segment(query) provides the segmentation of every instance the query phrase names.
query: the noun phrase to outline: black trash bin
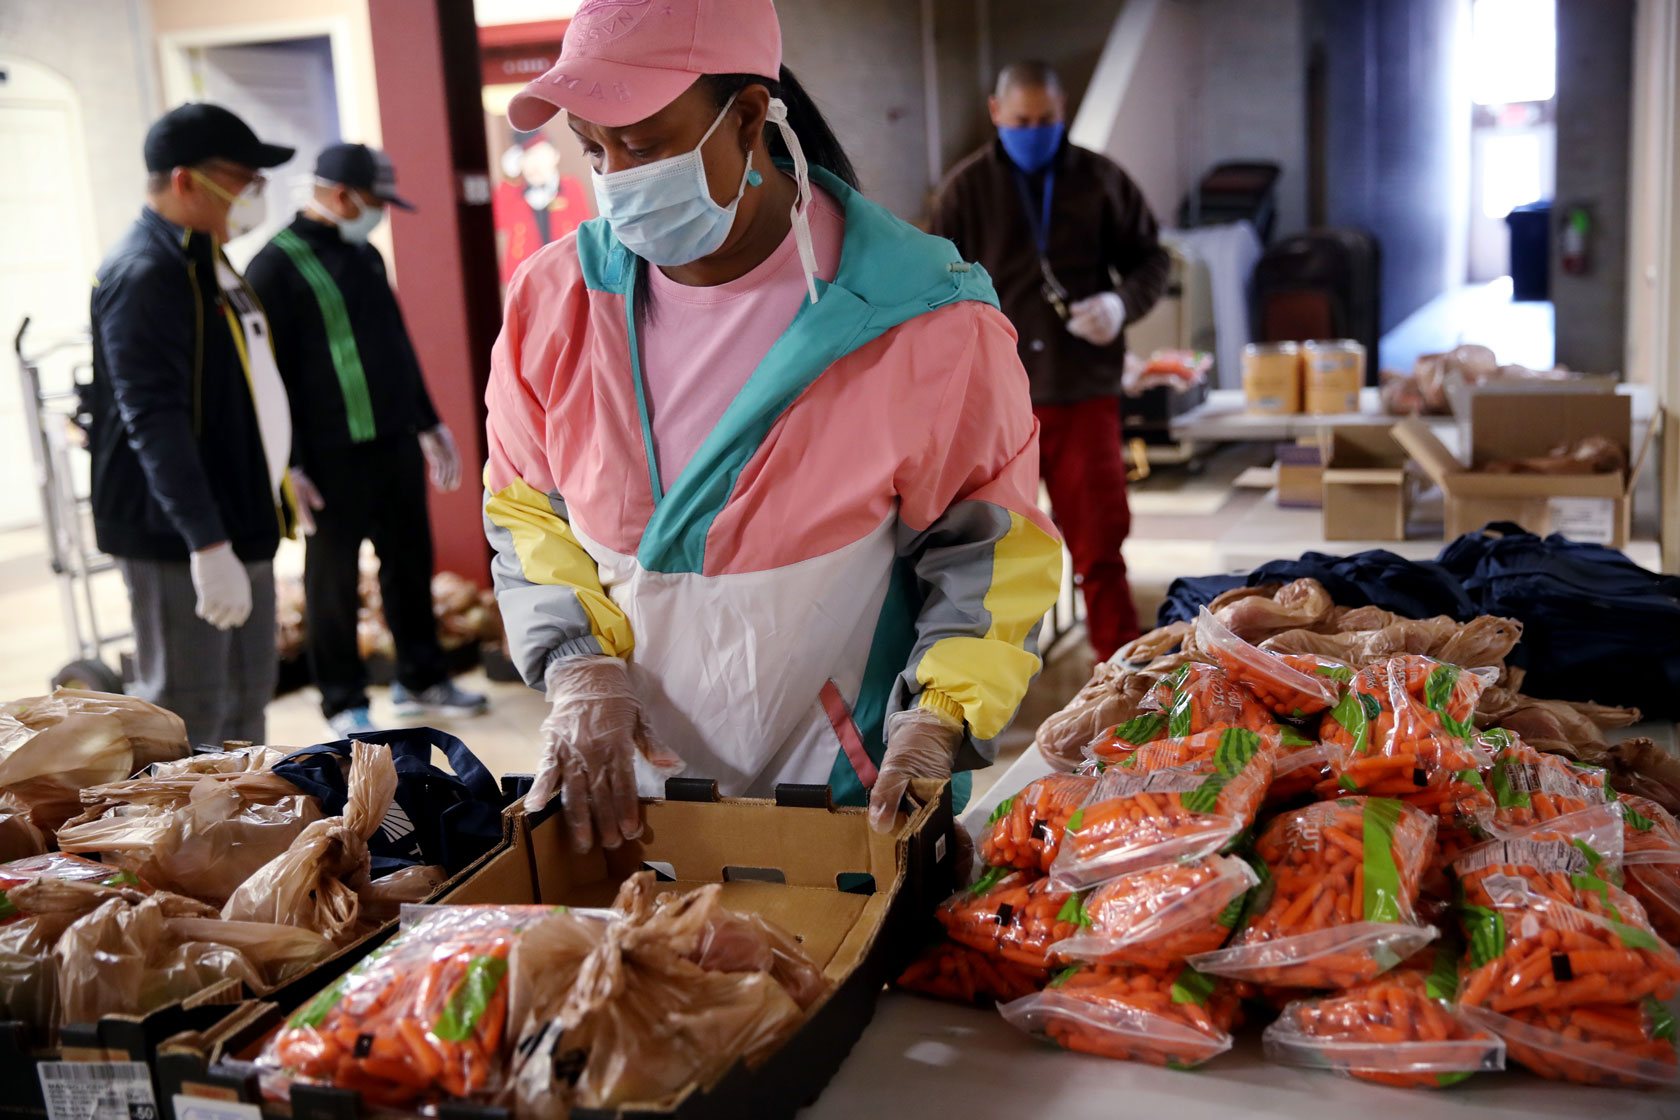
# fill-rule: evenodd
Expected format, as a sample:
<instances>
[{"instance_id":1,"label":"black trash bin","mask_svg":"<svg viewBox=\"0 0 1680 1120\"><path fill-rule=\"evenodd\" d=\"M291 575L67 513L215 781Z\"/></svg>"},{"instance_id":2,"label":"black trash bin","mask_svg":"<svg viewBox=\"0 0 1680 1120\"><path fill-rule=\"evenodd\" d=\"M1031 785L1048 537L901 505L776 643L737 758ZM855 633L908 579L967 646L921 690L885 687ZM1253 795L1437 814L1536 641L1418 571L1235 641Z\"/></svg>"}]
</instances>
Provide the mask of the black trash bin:
<instances>
[{"instance_id":1,"label":"black trash bin","mask_svg":"<svg viewBox=\"0 0 1680 1120\"><path fill-rule=\"evenodd\" d=\"M1506 218L1510 236L1510 269L1513 282L1513 299L1517 301L1543 301L1549 299L1551 201L1542 201L1515 207Z\"/></svg>"}]
</instances>

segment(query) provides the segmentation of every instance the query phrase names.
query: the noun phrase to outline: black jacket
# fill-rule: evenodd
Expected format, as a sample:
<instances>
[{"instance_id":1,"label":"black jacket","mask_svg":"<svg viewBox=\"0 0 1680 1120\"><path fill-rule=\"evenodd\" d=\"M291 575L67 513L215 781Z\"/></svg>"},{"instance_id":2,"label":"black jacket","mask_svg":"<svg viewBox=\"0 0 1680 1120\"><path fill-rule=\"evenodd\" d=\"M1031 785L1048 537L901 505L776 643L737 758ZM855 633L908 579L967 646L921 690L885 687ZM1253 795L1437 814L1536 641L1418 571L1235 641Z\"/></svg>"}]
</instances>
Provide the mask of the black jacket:
<instances>
[{"instance_id":1,"label":"black jacket","mask_svg":"<svg viewBox=\"0 0 1680 1120\"><path fill-rule=\"evenodd\" d=\"M1019 173L996 139L958 164L943 182L934 206L933 232L951 239L965 258L983 264L998 291L1001 308L1019 333L1019 355L1029 375L1033 403L1041 405L1072 404L1090 398L1120 395L1125 351L1124 333L1107 347L1096 347L1072 335L1041 293L1043 283L1036 244L1023 201ZM1064 142L1055 158L1047 257L1073 302L1103 291L1118 291L1125 306L1127 324L1138 321L1153 307L1165 287L1171 261L1159 241L1156 220L1132 178L1105 156ZM1043 173L1026 180L1027 194L1036 206L1042 201Z\"/></svg>"},{"instance_id":2,"label":"black jacket","mask_svg":"<svg viewBox=\"0 0 1680 1120\"><path fill-rule=\"evenodd\" d=\"M100 265L92 294L93 374L90 394L93 516L97 543L109 555L138 559L185 560L190 552L227 540L247 563L272 559L285 526L272 492L251 393L215 272L217 248L209 235L182 230L148 207Z\"/></svg>"},{"instance_id":3,"label":"black jacket","mask_svg":"<svg viewBox=\"0 0 1680 1120\"><path fill-rule=\"evenodd\" d=\"M278 364L291 403L294 429L294 463L311 472L319 451L425 430L439 424L380 253L370 245L346 243L335 227L300 215L286 230L262 249L249 265L246 276L263 302L272 327ZM353 375L333 359L333 330L319 293L282 243L289 233L304 245L325 274L315 274L316 282L330 281L342 305L365 386L365 397L357 386L346 387L344 377Z\"/></svg>"}]
</instances>

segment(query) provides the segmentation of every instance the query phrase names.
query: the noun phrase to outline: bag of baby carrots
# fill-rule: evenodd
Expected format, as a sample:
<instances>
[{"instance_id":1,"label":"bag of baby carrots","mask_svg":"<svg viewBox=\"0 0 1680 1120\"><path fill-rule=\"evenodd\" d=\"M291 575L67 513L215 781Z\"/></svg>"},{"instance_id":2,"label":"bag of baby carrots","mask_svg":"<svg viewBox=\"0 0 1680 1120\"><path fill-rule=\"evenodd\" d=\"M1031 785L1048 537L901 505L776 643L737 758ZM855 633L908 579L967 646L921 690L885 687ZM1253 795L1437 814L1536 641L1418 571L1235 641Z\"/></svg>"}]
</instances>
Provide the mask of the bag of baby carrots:
<instances>
[{"instance_id":1,"label":"bag of baby carrots","mask_svg":"<svg viewBox=\"0 0 1680 1120\"><path fill-rule=\"evenodd\" d=\"M1535 827L1513 838L1492 841L1467 851L1452 866L1462 891L1460 915L1471 951L1460 1000L1504 1014L1531 1008L1563 1008L1592 1003L1628 1003L1650 996L1666 1001L1680 991L1680 953L1657 937L1638 901L1612 883L1620 853L1620 818L1612 807L1606 806Z\"/></svg>"},{"instance_id":2,"label":"bag of baby carrots","mask_svg":"<svg viewBox=\"0 0 1680 1120\"><path fill-rule=\"evenodd\" d=\"M1159 711L1148 711L1140 714L1106 732L1090 744L1086 752L1089 759L1108 764L1118 763L1143 746L1167 737L1168 715Z\"/></svg>"},{"instance_id":3,"label":"bag of baby carrots","mask_svg":"<svg viewBox=\"0 0 1680 1120\"><path fill-rule=\"evenodd\" d=\"M1048 1039L1068 1050L1183 1069L1199 1065L1231 1048L1231 1031L1240 1016L1240 1000L1228 984L1184 966L1161 970L1082 964L1062 971L1042 991L998 1007L1005 1020L1032 1035Z\"/></svg>"},{"instance_id":4,"label":"bag of baby carrots","mask_svg":"<svg viewBox=\"0 0 1680 1120\"><path fill-rule=\"evenodd\" d=\"M587 922L603 936L610 917L537 905L412 907L405 911L404 926L393 939L295 1013L269 1042L259 1059L263 1092L270 1100L287 1101L292 1083L306 1081L357 1090L370 1106L405 1109L438 1097L466 1098L498 1090L505 1074L510 1046L507 1028L509 954L521 932L543 921Z\"/></svg>"},{"instance_id":5,"label":"bag of baby carrots","mask_svg":"<svg viewBox=\"0 0 1680 1120\"><path fill-rule=\"evenodd\" d=\"M1233 726L1259 731L1269 728L1273 722L1271 715L1251 692L1240 685L1218 666L1194 662L1182 666L1156 684L1144 702L1167 717L1166 735L1181 739L1213 728Z\"/></svg>"},{"instance_id":6,"label":"bag of baby carrots","mask_svg":"<svg viewBox=\"0 0 1680 1120\"><path fill-rule=\"evenodd\" d=\"M899 989L955 1002L981 1005L989 1008L998 1002L1016 1000L1042 989L1050 978L1050 969L1028 966L987 953L949 939L936 943L909 965L893 984Z\"/></svg>"},{"instance_id":7,"label":"bag of baby carrots","mask_svg":"<svg viewBox=\"0 0 1680 1120\"><path fill-rule=\"evenodd\" d=\"M1072 892L1058 889L1039 873L991 867L974 885L959 891L938 908L936 915L951 939L982 952L1031 967L1046 968L1055 963L1049 947L1077 930L1080 908Z\"/></svg>"},{"instance_id":8,"label":"bag of baby carrots","mask_svg":"<svg viewBox=\"0 0 1680 1120\"><path fill-rule=\"evenodd\" d=\"M1332 1070L1351 1077L1399 1087L1439 1088L1456 1084L1478 1072L1504 1069L1505 1045L1493 1032L1460 1014L1454 1006L1462 945L1454 939L1444 939L1423 949L1393 971L1342 993L1290 1003L1262 1035L1266 1058L1280 1063Z\"/></svg>"},{"instance_id":9,"label":"bag of baby carrots","mask_svg":"<svg viewBox=\"0 0 1680 1120\"><path fill-rule=\"evenodd\" d=\"M1096 776L1084 774L1055 774L1031 782L1018 793L1000 803L989 817L979 848L980 859L988 866L1047 871L1057 856L1067 820L1079 810L1097 783Z\"/></svg>"},{"instance_id":10,"label":"bag of baby carrots","mask_svg":"<svg viewBox=\"0 0 1680 1120\"><path fill-rule=\"evenodd\" d=\"M1616 794L1623 822L1624 865L1627 891L1643 905L1653 928L1669 944L1680 947L1680 823L1660 805L1646 798L1625 794Z\"/></svg>"},{"instance_id":11,"label":"bag of baby carrots","mask_svg":"<svg viewBox=\"0 0 1680 1120\"><path fill-rule=\"evenodd\" d=\"M1344 683L1354 674L1344 667L1327 665L1327 671L1320 672L1315 661L1300 660L1293 664L1283 656L1257 648L1236 635L1204 607L1195 622L1195 636L1199 649L1212 656L1230 679L1247 688L1261 704L1278 716L1297 719L1328 710L1339 701ZM1313 670L1303 671L1301 665L1313 665Z\"/></svg>"},{"instance_id":12,"label":"bag of baby carrots","mask_svg":"<svg viewBox=\"0 0 1680 1120\"><path fill-rule=\"evenodd\" d=\"M1453 787L1492 764L1491 756L1476 742L1472 714L1487 682L1481 675L1419 655L1403 655L1358 671L1339 702L1324 718L1319 737L1334 750L1331 763L1337 782L1326 794L1342 791L1390 797L1445 787L1451 795L1464 792Z\"/></svg>"},{"instance_id":13,"label":"bag of baby carrots","mask_svg":"<svg viewBox=\"0 0 1680 1120\"><path fill-rule=\"evenodd\" d=\"M1633 1003L1583 1005L1569 1008L1524 1008L1503 1015L1480 1007L1462 1007L1462 1014L1504 1039L1510 1060L1545 1078L1595 1086L1670 1089L1680 1088L1680 1059L1675 1018L1663 1004L1649 997Z\"/></svg>"},{"instance_id":14,"label":"bag of baby carrots","mask_svg":"<svg viewBox=\"0 0 1680 1120\"><path fill-rule=\"evenodd\" d=\"M1431 816L1391 798L1346 797L1311 805L1273 819L1256 840L1255 851L1264 864L1268 881L1260 887L1260 901L1228 948L1190 958L1199 970L1255 983L1321 989L1344 989L1366 982L1391 969L1436 937L1438 930L1417 918L1416 903L1421 878L1432 854L1435 822Z\"/></svg>"},{"instance_id":15,"label":"bag of baby carrots","mask_svg":"<svg viewBox=\"0 0 1680 1120\"><path fill-rule=\"evenodd\" d=\"M1277 738L1247 729L1226 727L1150 744L1099 776L1082 806L1068 818L1051 874L1059 886L1078 889L1121 875L1166 863L1198 859L1222 850L1252 825L1270 784L1277 750Z\"/></svg>"},{"instance_id":16,"label":"bag of baby carrots","mask_svg":"<svg viewBox=\"0 0 1680 1120\"><path fill-rule=\"evenodd\" d=\"M1173 863L1125 875L1074 896L1073 930L1050 947L1053 953L1065 959L1094 963L1164 969L1180 965L1187 956L1221 947L1239 923L1250 891L1260 880L1253 868L1240 858L1215 855L1181 864Z\"/></svg>"}]
</instances>

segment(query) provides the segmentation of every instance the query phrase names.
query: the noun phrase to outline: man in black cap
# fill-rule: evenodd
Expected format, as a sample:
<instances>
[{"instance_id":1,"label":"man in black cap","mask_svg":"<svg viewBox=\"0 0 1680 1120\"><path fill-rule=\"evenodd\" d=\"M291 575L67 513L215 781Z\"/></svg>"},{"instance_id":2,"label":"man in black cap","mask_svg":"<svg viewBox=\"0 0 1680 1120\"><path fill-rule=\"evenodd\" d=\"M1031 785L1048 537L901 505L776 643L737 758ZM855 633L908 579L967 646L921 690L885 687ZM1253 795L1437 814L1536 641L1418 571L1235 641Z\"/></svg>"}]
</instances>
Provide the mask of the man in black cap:
<instances>
[{"instance_id":1,"label":"man in black cap","mask_svg":"<svg viewBox=\"0 0 1680 1120\"><path fill-rule=\"evenodd\" d=\"M192 742L264 741L264 710L276 684L273 555L292 521L286 471L291 442L291 417L260 304L225 258L221 244L262 222L264 170L290 160L293 149L261 142L240 118L217 105L182 105L155 122L146 135L147 201L140 217L99 266L91 301L94 354L91 394L92 509L97 545L117 560L128 584L136 646L134 693L181 715Z\"/></svg>"},{"instance_id":2,"label":"man in black cap","mask_svg":"<svg viewBox=\"0 0 1680 1120\"><path fill-rule=\"evenodd\" d=\"M430 591L433 556L425 489L428 467L432 484L444 492L460 485L461 467L452 437L435 412L380 254L367 240L389 206L413 210L396 192L392 167L383 153L359 144L335 144L317 158L313 197L290 226L276 235L251 262L247 274L272 318L280 370L289 392L295 433L292 473L307 543L305 581L306 622L312 666L329 726L343 738L374 730L357 639L359 554L363 539L371 539L379 558L382 605L395 645L397 667L391 698L398 718L414 718L428 711L475 715L486 708L486 699L449 681L438 641Z\"/></svg>"}]
</instances>

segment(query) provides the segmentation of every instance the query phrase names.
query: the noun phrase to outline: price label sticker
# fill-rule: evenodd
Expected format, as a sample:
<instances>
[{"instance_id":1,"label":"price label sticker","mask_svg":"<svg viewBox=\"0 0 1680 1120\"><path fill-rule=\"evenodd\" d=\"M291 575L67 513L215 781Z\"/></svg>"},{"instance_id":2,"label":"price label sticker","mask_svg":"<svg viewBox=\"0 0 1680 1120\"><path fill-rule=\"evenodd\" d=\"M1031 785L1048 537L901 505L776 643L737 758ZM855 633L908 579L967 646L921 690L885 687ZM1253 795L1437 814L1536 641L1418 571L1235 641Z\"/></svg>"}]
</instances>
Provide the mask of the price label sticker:
<instances>
[{"instance_id":1,"label":"price label sticker","mask_svg":"<svg viewBox=\"0 0 1680 1120\"><path fill-rule=\"evenodd\" d=\"M1615 540L1616 520L1616 501L1608 498L1580 498L1558 497L1548 501L1551 531L1573 540L1587 543L1610 544Z\"/></svg>"},{"instance_id":2,"label":"price label sticker","mask_svg":"<svg viewBox=\"0 0 1680 1120\"><path fill-rule=\"evenodd\" d=\"M258 1105L180 1094L173 1096L173 1107L176 1120L262 1120L261 1109Z\"/></svg>"},{"instance_id":3,"label":"price label sticker","mask_svg":"<svg viewBox=\"0 0 1680 1120\"><path fill-rule=\"evenodd\" d=\"M37 1067L49 1120L158 1120L158 1111L147 1066L141 1062L60 1062L40 1062Z\"/></svg>"}]
</instances>

